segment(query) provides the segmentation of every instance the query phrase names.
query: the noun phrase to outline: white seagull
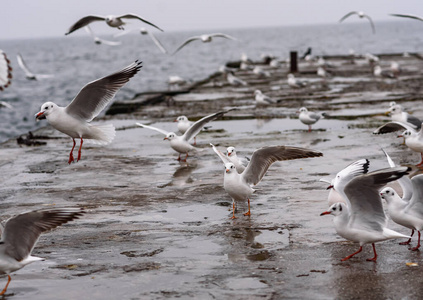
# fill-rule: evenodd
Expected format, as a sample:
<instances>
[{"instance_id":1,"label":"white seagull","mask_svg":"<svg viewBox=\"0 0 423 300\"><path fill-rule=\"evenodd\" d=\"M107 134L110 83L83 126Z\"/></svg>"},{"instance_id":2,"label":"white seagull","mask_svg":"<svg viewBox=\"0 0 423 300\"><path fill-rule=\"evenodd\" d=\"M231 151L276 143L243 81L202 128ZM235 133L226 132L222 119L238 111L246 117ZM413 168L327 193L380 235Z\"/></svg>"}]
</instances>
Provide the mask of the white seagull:
<instances>
[{"instance_id":1,"label":"white seagull","mask_svg":"<svg viewBox=\"0 0 423 300\"><path fill-rule=\"evenodd\" d=\"M277 161L289 160L312 157L319 157L323 155L323 153L303 148L284 146L271 146L263 147L255 151L254 152L248 165L241 174L238 173L234 164L211 143L212 148L221 159L225 167L224 182L224 189L231 197L233 201L233 208L232 219L235 219L235 202L248 200L248 212L243 215L250 216L250 197L254 191L253 186L257 185L263 178L271 164Z\"/></svg>"},{"instance_id":2,"label":"white seagull","mask_svg":"<svg viewBox=\"0 0 423 300\"><path fill-rule=\"evenodd\" d=\"M308 125L308 132L312 132L311 131L312 128L311 125L316 123L323 116L320 114L318 114L314 112L308 111L307 108L303 107L302 107L296 112L299 113L299 120L304 124Z\"/></svg>"},{"instance_id":3,"label":"white seagull","mask_svg":"<svg viewBox=\"0 0 423 300\"><path fill-rule=\"evenodd\" d=\"M163 31L162 29L146 20L134 14L127 14L123 15L117 16L112 15L106 16L100 16L90 15L82 18L69 28L68 32L64 34L67 35L95 21L105 21L108 26L116 28L123 30L123 25L127 24L121 19L137 19L158 29L161 31Z\"/></svg>"},{"instance_id":4,"label":"white seagull","mask_svg":"<svg viewBox=\"0 0 423 300\"><path fill-rule=\"evenodd\" d=\"M0 91L2 91L6 88L11 84L12 73L12 69L10 61L7 57L5 52L3 52L0 48Z\"/></svg>"},{"instance_id":5,"label":"white seagull","mask_svg":"<svg viewBox=\"0 0 423 300\"><path fill-rule=\"evenodd\" d=\"M166 48L163 45L152 32L148 30L144 27L139 28L141 29L136 29L126 30L115 35L113 36L115 37L119 37L127 34L131 32L132 31L137 30L142 35L147 35L152 39L155 44L159 49L162 53L167 54L168 52Z\"/></svg>"},{"instance_id":6,"label":"white seagull","mask_svg":"<svg viewBox=\"0 0 423 300\"><path fill-rule=\"evenodd\" d=\"M56 227L78 218L85 212L81 209L77 208L64 208L62 209L51 209L31 211L17 215L7 220L4 226L0 242L0 274L6 274L8 277L8 281L5 287L0 293L0 295L4 295L11 280L10 273L16 271L33 262L40 261L46 259L30 255L41 234Z\"/></svg>"},{"instance_id":7,"label":"white seagull","mask_svg":"<svg viewBox=\"0 0 423 300\"><path fill-rule=\"evenodd\" d=\"M347 201L347 205L340 203L336 203L331 206L328 211L322 212L320 216L330 214L334 215L334 223L336 232L344 238L361 244L359 250L341 260L345 261L362 251L363 244L371 243L374 251L374 257L366 260L371 261L377 261L377 255L374 243L390 239L399 238L409 238L409 236L404 235L390 229L386 228L387 219L384 212L379 190L389 182L396 180L407 174L411 169L407 167L397 167L378 170L367 174L360 175L350 180L341 177L335 179L334 187Z\"/></svg>"},{"instance_id":8,"label":"white seagull","mask_svg":"<svg viewBox=\"0 0 423 300\"><path fill-rule=\"evenodd\" d=\"M71 137L73 141L73 146L69 156L69 164L74 161L73 153L76 143L74 138L80 138L80 144L77 161L81 159L81 152L83 139L88 139L95 143L104 145L110 143L114 138L115 134L115 130L114 126L110 124L102 125L91 125L91 121L111 102L115 95L141 68L141 62L136 61L125 68L117 72L86 84L68 106L61 107L52 102L47 102L42 105L40 111L35 115L37 120L46 119L54 128Z\"/></svg>"},{"instance_id":9,"label":"white seagull","mask_svg":"<svg viewBox=\"0 0 423 300\"><path fill-rule=\"evenodd\" d=\"M227 80L230 85L237 86L245 86L249 84L245 81L235 76L233 72L231 71L225 73L226 75Z\"/></svg>"},{"instance_id":10,"label":"white seagull","mask_svg":"<svg viewBox=\"0 0 423 300\"><path fill-rule=\"evenodd\" d=\"M411 127L417 130L421 128L422 121L418 118L404 111L401 105L395 104L396 105L391 105L389 110L385 113L391 116L392 121L395 121L405 123Z\"/></svg>"},{"instance_id":11,"label":"white seagull","mask_svg":"<svg viewBox=\"0 0 423 300\"><path fill-rule=\"evenodd\" d=\"M49 78L54 76L50 74L34 74L34 73L30 71L25 62L23 59L22 55L18 53L17 56L17 58L18 64L23 71L24 71L26 78L26 79L31 80L37 80L43 78Z\"/></svg>"},{"instance_id":12,"label":"white seagull","mask_svg":"<svg viewBox=\"0 0 423 300\"><path fill-rule=\"evenodd\" d=\"M348 13L339 20L339 22L341 22L347 18L352 15L358 15L358 17L363 18L364 18L368 19L372 28L373 34L375 34L375 27L373 22L371 18L363 12L361 11L352 11Z\"/></svg>"},{"instance_id":13,"label":"white seagull","mask_svg":"<svg viewBox=\"0 0 423 300\"><path fill-rule=\"evenodd\" d=\"M268 96L264 95L261 91L262 90L255 90L254 94L255 96L256 105L266 105L275 104L277 101Z\"/></svg>"},{"instance_id":14,"label":"white seagull","mask_svg":"<svg viewBox=\"0 0 423 300\"><path fill-rule=\"evenodd\" d=\"M421 128L417 131L409 125L401 122L393 121L394 122L389 122L381 126L374 131L373 134L383 134L400 130L406 130L400 135L397 137L404 137L406 146L412 150L421 154L421 162L415 166L419 167L423 167L423 129Z\"/></svg>"},{"instance_id":15,"label":"white seagull","mask_svg":"<svg viewBox=\"0 0 423 300\"><path fill-rule=\"evenodd\" d=\"M289 86L293 88L301 88L306 86L308 84L304 81L302 81L300 80L295 78L295 76L291 73L290 72L287 76L288 79L287 80Z\"/></svg>"},{"instance_id":16,"label":"white seagull","mask_svg":"<svg viewBox=\"0 0 423 300\"><path fill-rule=\"evenodd\" d=\"M116 46L121 45L121 42L119 41L110 41L101 39L95 35L90 26L88 25L84 27L87 32L93 39L95 44L103 44L111 46Z\"/></svg>"},{"instance_id":17,"label":"white seagull","mask_svg":"<svg viewBox=\"0 0 423 300\"><path fill-rule=\"evenodd\" d=\"M220 37L228 39L237 41L237 39L229 35L221 33L214 33L212 34L204 34L199 36L195 36L191 37L186 40L175 50L173 54L177 53L180 50L185 46L190 43L196 40L199 40L205 43L211 42L215 37Z\"/></svg>"},{"instance_id":18,"label":"white seagull","mask_svg":"<svg viewBox=\"0 0 423 300\"><path fill-rule=\"evenodd\" d=\"M345 178L345 180L350 180L357 176L367 173L369 168L369 159L360 159L350 164L346 167L336 174L336 176L330 181L324 179L320 179L320 181L325 182L331 184L326 188L330 191L328 197L328 205L329 207L334 204L340 202L346 204L347 202L339 192L333 188L336 178Z\"/></svg>"},{"instance_id":19,"label":"white seagull","mask_svg":"<svg viewBox=\"0 0 423 300\"><path fill-rule=\"evenodd\" d=\"M214 120L222 116L231 110L226 110L209 115L197 121L190 126L182 136L178 136L173 132L169 132L152 126L148 126L140 123L136 123L138 126L149 129L154 130L161 133L165 135L164 140L169 140L172 149L179 153L178 160L179 162L181 159L181 154L186 154L185 159L181 161L186 162L189 152L196 151L203 151L204 149L197 148L192 146L189 141L197 135L201 131L205 124Z\"/></svg>"},{"instance_id":20,"label":"white seagull","mask_svg":"<svg viewBox=\"0 0 423 300\"><path fill-rule=\"evenodd\" d=\"M245 169L247 167L245 167L243 162L237 155L235 147L231 146L227 148L227 156L230 162L232 162L235 166L238 173L242 173Z\"/></svg>"}]
</instances>

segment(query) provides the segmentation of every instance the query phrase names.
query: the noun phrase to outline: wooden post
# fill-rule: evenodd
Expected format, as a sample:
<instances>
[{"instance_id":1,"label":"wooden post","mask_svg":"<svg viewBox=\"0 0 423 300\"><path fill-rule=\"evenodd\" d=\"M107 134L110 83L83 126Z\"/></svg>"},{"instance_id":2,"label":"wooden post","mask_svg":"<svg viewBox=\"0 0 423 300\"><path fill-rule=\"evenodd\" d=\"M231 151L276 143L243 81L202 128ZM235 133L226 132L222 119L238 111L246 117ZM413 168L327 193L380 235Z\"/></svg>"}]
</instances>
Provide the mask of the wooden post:
<instances>
[{"instance_id":1,"label":"wooden post","mask_svg":"<svg viewBox=\"0 0 423 300\"><path fill-rule=\"evenodd\" d=\"M290 54L290 73L294 73L298 72L297 53L297 51L291 51Z\"/></svg>"}]
</instances>

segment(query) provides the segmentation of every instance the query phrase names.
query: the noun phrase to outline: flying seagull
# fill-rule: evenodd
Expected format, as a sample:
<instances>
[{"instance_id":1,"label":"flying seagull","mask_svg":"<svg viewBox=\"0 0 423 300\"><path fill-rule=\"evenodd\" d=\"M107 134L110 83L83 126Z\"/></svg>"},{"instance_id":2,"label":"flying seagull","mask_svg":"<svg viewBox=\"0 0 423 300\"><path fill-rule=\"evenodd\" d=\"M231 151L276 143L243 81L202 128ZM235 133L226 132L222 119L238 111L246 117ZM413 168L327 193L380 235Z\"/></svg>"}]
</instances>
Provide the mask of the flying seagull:
<instances>
[{"instance_id":1,"label":"flying seagull","mask_svg":"<svg viewBox=\"0 0 423 300\"><path fill-rule=\"evenodd\" d=\"M375 34L375 28L374 24L372 20L369 15L364 14L364 12L360 11L351 11L341 18L339 21L340 22L344 21L344 20L352 15L357 15L361 18L365 18L369 20L370 23L372 28L373 34Z\"/></svg>"},{"instance_id":2,"label":"flying seagull","mask_svg":"<svg viewBox=\"0 0 423 300\"><path fill-rule=\"evenodd\" d=\"M185 46L190 43L196 40L199 40L205 43L211 42L215 37L220 37L228 39L235 40L236 42L237 39L229 35L221 33L215 33L211 34L204 34L199 36L195 36L191 37L186 40L177 48L173 54L177 53L180 50Z\"/></svg>"},{"instance_id":3,"label":"flying seagull","mask_svg":"<svg viewBox=\"0 0 423 300\"><path fill-rule=\"evenodd\" d=\"M49 78L54 76L50 74L36 74L30 71L25 62L23 59L22 55L18 53L17 56L18 65L19 65L24 72L27 80L37 80L43 78Z\"/></svg>"},{"instance_id":4,"label":"flying seagull","mask_svg":"<svg viewBox=\"0 0 423 300\"><path fill-rule=\"evenodd\" d=\"M84 27L87 32L93 39L95 44L103 44L111 46L116 46L121 45L121 42L119 41L110 41L101 39L95 35L90 26L88 25Z\"/></svg>"},{"instance_id":5,"label":"flying seagull","mask_svg":"<svg viewBox=\"0 0 423 300\"><path fill-rule=\"evenodd\" d=\"M69 28L68 32L64 34L67 35L93 22L98 21L105 21L108 26L116 28L122 30L124 29L123 25L127 24L121 19L137 19L154 27L162 31L162 29L146 20L134 14L124 14L126 15L116 16L112 15L106 16L100 16L90 15L82 18Z\"/></svg>"},{"instance_id":6,"label":"flying seagull","mask_svg":"<svg viewBox=\"0 0 423 300\"><path fill-rule=\"evenodd\" d=\"M423 18L418 16L405 14L389 14L392 16L398 17L409 18L421 21L423 21Z\"/></svg>"},{"instance_id":7,"label":"flying seagull","mask_svg":"<svg viewBox=\"0 0 423 300\"><path fill-rule=\"evenodd\" d=\"M152 32L148 30L144 27L142 27L139 29L138 30L141 35L147 35L152 39L155 44L159 49L162 53L167 54L168 52L166 48L163 45ZM119 37L127 34L133 31L138 29L130 29L132 30L127 30L114 35L114 37Z\"/></svg>"}]
</instances>

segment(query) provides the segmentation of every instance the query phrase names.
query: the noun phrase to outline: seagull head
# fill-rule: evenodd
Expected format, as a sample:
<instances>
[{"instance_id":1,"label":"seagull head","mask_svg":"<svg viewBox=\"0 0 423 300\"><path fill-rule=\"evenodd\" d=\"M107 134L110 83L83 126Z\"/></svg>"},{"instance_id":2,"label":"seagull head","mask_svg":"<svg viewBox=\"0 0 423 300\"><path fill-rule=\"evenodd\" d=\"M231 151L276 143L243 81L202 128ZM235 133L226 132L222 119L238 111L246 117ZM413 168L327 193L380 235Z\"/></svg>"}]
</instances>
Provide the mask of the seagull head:
<instances>
[{"instance_id":1,"label":"seagull head","mask_svg":"<svg viewBox=\"0 0 423 300\"><path fill-rule=\"evenodd\" d=\"M411 136L412 134L413 133L409 130L405 130L403 133L397 136L398 138L401 137L407 138Z\"/></svg>"},{"instance_id":2,"label":"seagull head","mask_svg":"<svg viewBox=\"0 0 423 300\"><path fill-rule=\"evenodd\" d=\"M396 198L398 197L399 198L398 194L396 193L394 189L390 187L387 187L380 191L381 198L385 200L388 204Z\"/></svg>"},{"instance_id":3,"label":"seagull head","mask_svg":"<svg viewBox=\"0 0 423 300\"><path fill-rule=\"evenodd\" d=\"M184 122L188 121L188 118L185 116L180 116L176 118L175 122Z\"/></svg>"},{"instance_id":4,"label":"seagull head","mask_svg":"<svg viewBox=\"0 0 423 300\"><path fill-rule=\"evenodd\" d=\"M291 73L290 73L287 75L288 79L295 79L295 76Z\"/></svg>"},{"instance_id":5,"label":"seagull head","mask_svg":"<svg viewBox=\"0 0 423 300\"><path fill-rule=\"evenodd\" d=\"M232 163L226 163L225 165L225 169L226 173L232 173L235 169L236 171L235 165Z\"/></svg>"},{"instance_id":6,"label":"seagull head","mask_svg":"<svg viewBox=\"0 0 423 300\"><path fill-rule=\"evenodd\" d=\"M346 212L346 206L342 203L338 202L330 206L330 208L326 211L321 213L320 216L331 214L335 216L341 215L345 210Z\"/></svg>"},{"instance_id":7,"label":"seagull head","mask_svg":"<svg viewBox=\"0 0 423 300\"><path fill-rule=\"evenodd\" d=\"M302 107L296 112L299 113L304 113L308 112L307 108L306 107Z\"/></svg>"},{"instance_id":8,"label":"seagull head","mask_svg":"<svg viewBox=\"0 0 423 300\"><path fill-rule=\"evenodd\" d=\"M254 93L255 96L262 94L263 93L259 90L255 90Z\"/></svg>"},{"instance_id":9,"label":"seagull head","mask_svg":"<svg viewBox=\"0 0 423 300\"><path fill-rule=\"evenodd\" d=\"M57 106L55 103L51 102L45 102L41 107L40 111L36 114L35 115L36 119L39 120L46 119L46 117L50 115L57 107Z\"/></svg>"},{"instance_id":10,"label":"seagull head","mask_svg":"<svg viewBox=\"0 0 423 300\"><path fill-rule=\"evenodd\" d=\"M234 147L228 147L227 150L227 155L228 157L232 155L232 156L236 156L236 152Z\"/></svg>"},{"instance_id":11,"label":"seagull head","mask_svg":"<svg viewBox=\"0 0 423 300\"><path fill-rule=\"evenodd\" d=\"M392 105L388 111L387 110L386 114L391 115L397 115L402 113L402 107L400 105L396 104L397 105Z\"/></svg>"},{"instance_id":12,"label":"seagull head","mask_svg":"<svg viewBox=\"0 0 423 300\"><path fill-rule=\"evenodd\" d=\"M172 132L171 132L169 133L168 133L164 139L165 140L170 140L170 141L175 138L176 134Z\"/></svg>"},{"instance_id":13,"label":"seagull head","mask_svg":"<svg viewBox=\"0 0 423 300\"><path fill-rule=\"evenodd\" d=\"M146 28L144 27L142 27L138 30L140 30L140 34L144 35L148 34L148 32Z\"/></svg>"}]
</instances>

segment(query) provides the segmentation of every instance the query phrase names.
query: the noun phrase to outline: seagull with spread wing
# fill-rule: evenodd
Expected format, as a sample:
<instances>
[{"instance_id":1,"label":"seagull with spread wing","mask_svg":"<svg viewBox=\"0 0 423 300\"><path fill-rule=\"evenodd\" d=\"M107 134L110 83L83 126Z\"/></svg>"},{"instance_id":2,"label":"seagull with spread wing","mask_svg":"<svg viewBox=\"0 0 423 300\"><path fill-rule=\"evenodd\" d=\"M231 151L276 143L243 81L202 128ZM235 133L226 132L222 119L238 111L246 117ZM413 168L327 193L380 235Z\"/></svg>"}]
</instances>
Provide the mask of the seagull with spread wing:
<instances>
[{"instance_id":1,"label":"seagull with spread wing","mask_svg":"<svg viewBox=\"0 0 423 300\"><path fill-rule=\"evenodd\" d=\"M112 124L100 125L93 125L90 123L113 99L115 95L141 68L141 62L136 61L125 68L117 72L86 84L68 106L61 107L52 102L47 102L42 105L40 111L35 116L37 120L46 119L54 128L71 137L73 141L73 146L69 156L69 164L74 163L73 151L76 145L75 138L80 138L80 144L77 161L81 160L81 151L84 138L92 141L91 142L103 145L109 144L115 138L115 129Z\"/></svg>"},{"instance_id":2,"label":"seagull with spread wing","mask_svg":"<svg viewBox=\"0 0 423 300\"><path fill-rule=\"evenodd\" d=\"M94 33L89 25L88 25L84 27L87 32L93 39L95 44L99 44L97 45L103 44L111 46L116 46L121 45L121 42L119 41L110 41L101 39L97 36Z\"/></svg>"},{"instance_id":3,"label":"seagull with spread wing","mask_svg":"<svg viewBox=\"0 0 423 300\"><path fill-rule=\"evenodd\" d=\"M145 27L141 27L140 29L134 29L126 30L115 35L113 36L116 37L120 37L129 33L135 30L140 31L138 32L142 35L148 35L152 40L157 47L163 54L167 54L168 52L166 48L164 46L158 39L151 31L146 29Z\"/></svg>"},{"instance_id":4,"label":"seagull with spread wing","mask_svg":"<svg viewBox=\"0 0 423 300\"><path fill-rule=\"evenodd\" d=\"M373 34L375 34L375 27L373 22L371 18L363 12L361 11L352 11L348 13L339 20L340 23L346 19L347 18L353 15L357 15L360 18L364 18L368 19L372 28Z\"/></svg>"},{"instance_id":5,"label":"seagull with spread wing","mask_svg":"<svg viewBox=\"0 0 423 300\"><path fill-rule=\"evenodd\" d=\"M23 59L22 55L18 53L17 56L18 66L19 64L20 68L24 71L26 78L26 79L31 80L37 80L43 78L49 78L54 76L50 74L36 74L30 71L25 62Z\"/></svg>"},{"instance_id":6,"label":"seagull with spread wing","mask_svg":"<svg viewBox=\"0 0 423 300\"><path fill-rule=\"evenodd\" d=\"M221 33L214 33L212 34L204 34L199 36L195 36L191 37L186 40L175 50L173 54L177 53L180 50L188 44L194 41L199 40L205 43L211 42L214 39L212 38L220 37L228 39L237 41L237 39L229 35Z\"/></svg>"},{"instance_id":7,"label":"seagull with spread wing","mask_svg":"<svg viewBox=\"0 0 423 300\"><path fill-rule=\"evenodd\" d=\"M37 210L17 215L7 220L4 226L0 242L0 274L6 274L8 277L8 281L5 287L0 293L0 295L4 295L11 280L10 273L14 272L33 262L46 260L43 258L32 256L31 253L41 234L68 222L79 218L84 213L84 209L74 208L64 208L62 209L55 209Z\"/></svg>"},{"instance_id":8,"label":"seagull with spread wing","mask_svg":"<svg viewBox=\"0 0 423 300\"><path fill-rule=\"evenodd\" d=\"M236 202L248 201L248 212L243 215L250 216L250 197L254 191L253 187L261 181L271 164L277 161L291 160L295 159L324 156L321 152L316 151L303 148L286 146L268 146L255 150L248 165L242 173L238 173L237 169L230 159L221 152L212 144L210 144L215 152L220 158L225 166L224 183L224 189L231 197L233 201L233 208L232 219L236 219L235 214Z\"/></svg>"},{"instance_id":9,"label":"seagull with spread wing","mask_svg":"<svg viewBox=\"0 0 423 300\"><path fill-rule=\"evenodd\" d=\"M90 15L82 18L69 28L68 32L64 34L67 35L93 22L98 21L105 21L108 26L122 30L124 29L123 25L127 24L122 19L137 19L158 29L161 31L163 31L162 29L150 22L134 14L127 14L118 16L113 15L105 16L100 16Z\"/></svg>"},{"instance_id":10,"label":"seagull with spread wing","mask_svg":"<svg viewBox=\"0 0 423 300\"><path fill-rule=\"evenodd\" d=\"M10 61L7 57L6 53L4 52L0 49L0 91L3 91L5 87L6 89L11 83L12 73L12 69Z\"/></svg>"},{"instance_id":11,"label":"seagull with spread wing","mask_svg":"<svg viewBox=\"0 0 423 300\"><path fill-rule=\"evenodd\" d=\"M406 18L414 19L416 20L423 21L423 18L415 15L401 14L389 14L392 16Z\"/></svg>"}]
</instances>

